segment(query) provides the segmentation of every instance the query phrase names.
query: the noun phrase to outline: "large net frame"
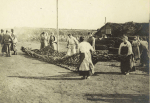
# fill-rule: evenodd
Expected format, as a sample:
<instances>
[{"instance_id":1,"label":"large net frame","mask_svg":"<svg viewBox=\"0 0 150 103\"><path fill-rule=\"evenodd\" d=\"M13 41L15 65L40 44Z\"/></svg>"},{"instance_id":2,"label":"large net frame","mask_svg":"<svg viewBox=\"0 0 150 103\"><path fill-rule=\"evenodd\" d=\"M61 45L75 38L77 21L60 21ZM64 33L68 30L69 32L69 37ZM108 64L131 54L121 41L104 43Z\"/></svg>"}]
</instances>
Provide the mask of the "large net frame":
<instances>
[{"instance_id":1,"label":"large net frame","mask_svg":"<svg viewBox=\"0 0 150 103\"><path fill-rule=\"evenodd\" d=\"M52 47L48 46L40 50L38 49L33 49L29 48L21 47L22 52L24 52L28 55L34 58L36 58L43 61L56 65L66 68L70 70L77 71L80 64L80 54L78 53L75 54L70 56L66 56L66 52L59 52L53 49ZM99 61L106 61L115 60L120 61L120 57L116 54L108 54L108 50L97 50L92 53L92 61L94 65Z\"/></svg>"}]
</instances>

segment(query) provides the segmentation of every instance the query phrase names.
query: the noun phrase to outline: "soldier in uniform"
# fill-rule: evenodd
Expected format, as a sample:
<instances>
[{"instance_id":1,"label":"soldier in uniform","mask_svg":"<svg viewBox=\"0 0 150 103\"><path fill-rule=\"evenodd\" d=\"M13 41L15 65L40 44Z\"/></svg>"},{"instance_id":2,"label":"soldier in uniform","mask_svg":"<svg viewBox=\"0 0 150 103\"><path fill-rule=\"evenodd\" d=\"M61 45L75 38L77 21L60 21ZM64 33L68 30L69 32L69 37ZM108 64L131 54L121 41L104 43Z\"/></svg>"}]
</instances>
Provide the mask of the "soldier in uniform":
<instances>
[{"instance_id":1,"label":"soldier in uniform","mask_svg":"<svg viewBox=\"0 0 150 103\"><path fill-rule=\"evenodd\" d=\"M5 51L6 52L6 56L10 57L11 56L10 51L10 47L13 40L12 39L10 35L10 33L7 29L6 32L7 33L3 35L3 40L4 44L2 49L3 55Z\"/></svg>"},{"instance_id":2,"label":"soldier in uniform","mask_svg":"<svg viewBox=\"0 0 150 103\"><path fill-rule=\"evenodd\" d=\"M0 52L2 52L3 43L3 39L4 31L5 30L1 29L0 38Z\"/></svg>"}]
</instances>

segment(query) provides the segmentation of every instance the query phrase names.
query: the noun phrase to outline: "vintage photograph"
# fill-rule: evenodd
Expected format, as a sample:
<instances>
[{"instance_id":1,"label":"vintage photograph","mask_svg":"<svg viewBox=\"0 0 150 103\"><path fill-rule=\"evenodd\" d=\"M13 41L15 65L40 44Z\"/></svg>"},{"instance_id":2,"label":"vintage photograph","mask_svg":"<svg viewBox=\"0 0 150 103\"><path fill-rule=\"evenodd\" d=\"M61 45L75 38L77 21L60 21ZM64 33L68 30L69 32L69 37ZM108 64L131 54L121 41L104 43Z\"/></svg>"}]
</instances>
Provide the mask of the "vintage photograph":
<instances>
[{"instance_id":1,"label":"vintage photograph","mask_svg":"<svg viewBox=\"0 0 150 103\"><path fill-rule=\"evenodd\" d=\"M150 57L149 50L149 37L150 7L149 9L150 1L148 0L0 0L0 80L0 103L149 103L149 58Z\"/></svg>"}]
</instances>

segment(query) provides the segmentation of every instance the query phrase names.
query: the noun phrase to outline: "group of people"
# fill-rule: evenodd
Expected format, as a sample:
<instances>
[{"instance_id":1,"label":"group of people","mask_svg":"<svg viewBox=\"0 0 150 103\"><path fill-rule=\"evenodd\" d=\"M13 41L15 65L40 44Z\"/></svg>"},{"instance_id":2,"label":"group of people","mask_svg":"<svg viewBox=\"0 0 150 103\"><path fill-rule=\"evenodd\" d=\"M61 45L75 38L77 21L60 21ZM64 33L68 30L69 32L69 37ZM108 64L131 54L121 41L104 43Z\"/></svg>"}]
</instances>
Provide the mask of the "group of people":
<instances>
[{"instance_id":1,"label":"group of people","mask_svg":"<svg viewBox=\"0 0 150 103\"><path fill-rule=\"evenodd\" d=\"M68 34L67 44L67 48L68 48L66 56L70 56L77 53L77 51L80 55L80 63L78 67L79 73L79 74L84 77L81 78L86 79L90 78L91 75L94 74L94 66L92 62L92 56L91 58L92 53L95 49L95 38L94 38L92 33L89 33L88 35L88 39L87 39L84 37L83 36L79 38L79 40L72 36L72 34ZM135 37L134 40L135 41L130 42L128 41L128 37L124 35L122 38L123 42L121 43L119 47L118 54L119 55L122 57L121 62L121 73L127 75L129 75L129 71L130 72L134 70L135 70L134 65L134 63L138 60L140 60L142 66L146 65L149 59L148 56L148 43L147 41L139 40L139 37ZM56 50L56 47L57 41L55 36L54 33L51 33L51 35L49 38L47 33L43 32L41 35L41 49L48 45L48 42L50 46L53 47L54 50Z\"/></svg>"},{"instance_id":2,"label":"group of people","mask_svg":"<svg viewBox=\"0 0 150 103\"><path fill-rule=\"evenodd\" d=\"M18 40L17 39L16 34L15 36L14 31L12 28L11 31L7 30L6 29L6 34L3 29L1 29L0 40L0 45L1 43L0 48L2 53L2 57L3 56L5 52L7 57L11 57L11 52L12 50L14 53L12 55L17 55L17 48L16 48Z\"/></svg>"},{"instance_id":3,"label":"group of people","mask_svg":"<svg viewBox=\"0 0 150 103\"><path fill-rule=\"evenodd\" d=\"M128 40L128 37L124 35L122 38L123 42L120 44L118 52L118 55L122 56L121 63L121 73L127 75L129 75L129 72L133 71L134 63L138 60L140 60L141 64L141 66L147 65L149 60L148 43L148 42L143 40L139 40L139 38L138 36L134 38L134 42L133 40L131 44ZM69 56L70 56L77 53L77 51L80 55L80 63L78 68L79 72L83 79L87 79L90 78L91 75L94 74L94 66L92 62L92 56L91 58L92 53L95 49L95 38L94 38L92 33L89 33L88 35L88 39L84 38L83 36L78 39L80 40L78 40L70 34L68 34L67 45L68 50L66 55ZM18 41L15 35L14 36L14 31L12 28L11 31L6 30L6 32L5 34L3 29L1 29L0 40L0 45L2 54L3 56L5 52L6 54L6 56L10 57L11 56L11 52L9 51L13 51L14 52L13 55L17 55L17 50L16 46ZM57 50L57 40L53 32L52 32L50 36L49 36L47 32L42 32L40 35L40 39L41 45L40 49L42 49L49 45L55 50Z\"/></svg>"},{"instance_id":4,"label":"group of people","mask_svg":"<svg viewBox=\"0 0 150 103\"><path fill-rule=\"evenodd\" d=\"M40 49L42 49L49 45L55 50L57 50L57 40L53 32L52 32L50 36L49 36L47 32L42 32L40 35L40 40L41 44Z\"/></svg>"},{"instance_id":5,"label":"group of people","mask_svg":"<svg viewBox=\"0 0 150 103\"><path fill-rule=\"evenodd\" d=\"M54 33L52 31L51 35L47 35L49 34L46 32L42 32L40 35L40 42L41 44L40 49L42 49L49 45L50 46L55 50L57 50L57 39ZM70 56L77 53L79 49L78 50L79 40L73 36L71 35L73 34L68 34L67 43L67 51L66 56ZM92 46L95 51L95 39L92 35L92 33L88 33L88 39L85 41L88 41Z\"/></svg>"},{"instance_id":6,"label":"group of people","mask_svg":"<svg viewBox=\"0 0 150 103\"><path fill-rule=\"evenodd\" d=\"M78 68L79 72L79 73L82 77L82 79L86 79L90 78L91 75L94 74L94 66L92 62L92 58L91 55L92 53L95 49L95 38L94 38L92 33L88 33L88 37L86 40L86 38L82 36L78 39L80 40L78 40L70 34L68 34L67 45L68 50L67 52L67 56L73 55L74 54L78 52L80 55L80 63Z\"/></svg>"},{"instance_id":7,"label":"group of people","mask_svg":"<svg viewBox=\"0 0 150 103\"><path fill-rule=\"evenodd\" d=\"M80 37L78 41L74 36L71 35L73 34L68 34L67 43L67 52L66 56L70 56L76 54L77 52L80 53L80 65L79 67L80 75L82 75L84 79L90 78L91 74L95 73L94 72L94 66L92 62L91 55L91 54L95 49L95 39L92 35L92 33L89 33L88 36L89 36L88 39L83 38L85 37ZM57 45L57 40L53 32L52 32L50 36L46 32L42 32L40 35L40 39L41 45L40 49L42 49L49 45L50 46L55 50L57 50L57 46L56 43Z\"/></svg>"},{"instance_id":8,"label":"group of people","mask_svg":"<svg viewBox=\"0 0 150 103\"><path fill-rule=\"evenodd\" d=\"M123 42L121 43L119 47L118 54L122 57L121 62L121 73L128 76L131 71L135 71L134 63L136 63L138 59L139 61L140 59L141 66L145 66L147 65L149 61L149 58L148 53L149 55L148 48L148 42L144 40L139 40L139 38L138 36L133 39L135 40L130 43L127 36L123 36L122 38ZM80 55L80 63L78 68L79 72L83 79L87 79L90 78L91 75L94 74L94 66L92 62L92 58L91 55L92 53L95 49L95 39L90 32L89 37L87 40L83 37L80 37L79 41L78 48Z\"/></svg>"},{"instance_id":9,"label":"group of people","mask_svg":"<svg viewBox=\"0 0 150 103\"><path fill-rule=\"evenodd\" d=\"M149 59L148 44L148 42L143 40L139 40L139 38L137 35L132 42L131 44L128 40L128 37L124 35L122 38L123 42L120 45L119 49L118 54L121 55L122 59L121 60L121 73L127 75L129 75L129 72L134 71L135 71L134 63L135 63L138 61L136 60L140 60L141 66L144 66L148 65Z\"/></svg>"}]
</instances>

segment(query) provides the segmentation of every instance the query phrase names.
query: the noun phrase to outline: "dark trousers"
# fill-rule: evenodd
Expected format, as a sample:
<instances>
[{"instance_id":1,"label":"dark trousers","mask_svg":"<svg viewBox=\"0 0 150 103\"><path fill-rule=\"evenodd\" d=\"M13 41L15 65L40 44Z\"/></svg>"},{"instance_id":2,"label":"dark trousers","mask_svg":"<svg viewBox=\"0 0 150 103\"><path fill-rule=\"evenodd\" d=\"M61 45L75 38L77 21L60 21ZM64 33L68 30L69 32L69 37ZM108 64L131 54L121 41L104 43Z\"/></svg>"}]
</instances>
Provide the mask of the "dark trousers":
<instances>
[{"instance_id":1,"label":"dark trousers","mask_svg":"<svg viewBox=\"0 0 150 103\"><path fill-rule=\"evenodd\" d=\"M6 52L7 54L5 55L10 56L11 56L10 52L10 48L11 44L9 43L5 44L4 43L2 50L2 52Z\"/></svg>"},{"instance_id":2,"label":"dark trousers","mask_svg":"<svg viewBox=\"0 0 150 103\"><path fill-rule=\"evenodd\" d=\"M133 66L133 55L128 55L128 56L121 60L121 71L122 73L129 72L132 70Z\"/></svg>"},{"instance_id":3,"label":"dark trousers","mask_svg":"<svg viewBox=\"0 0 150 103\"><path fill-rule=\"evenodd\" d=\"M148 50L147 49L143 49L141 56L140 62L143 64L148 64L149 63Z\"/></svg>"},{"instance_id":4,"label":"dark trousers","mask_svg":"<svg viewBox=\"0 0 150 103\"><path fill-rule=\"evenodd\" d=\"M87 76L88 77L89 75L90 77L92 73L89 69L89 71L79 71L79 75L81 76L85 76L83 77Z\"/></svg>"}]
</instances>

